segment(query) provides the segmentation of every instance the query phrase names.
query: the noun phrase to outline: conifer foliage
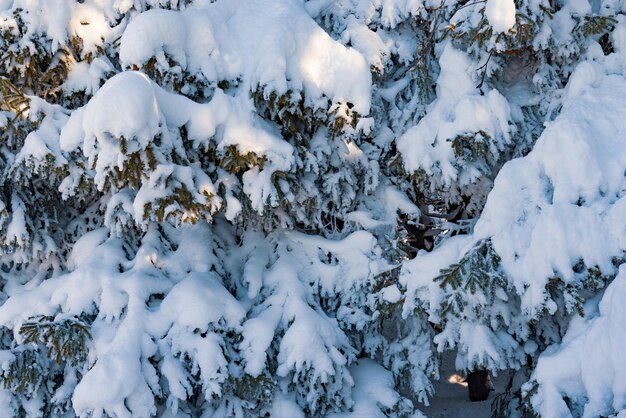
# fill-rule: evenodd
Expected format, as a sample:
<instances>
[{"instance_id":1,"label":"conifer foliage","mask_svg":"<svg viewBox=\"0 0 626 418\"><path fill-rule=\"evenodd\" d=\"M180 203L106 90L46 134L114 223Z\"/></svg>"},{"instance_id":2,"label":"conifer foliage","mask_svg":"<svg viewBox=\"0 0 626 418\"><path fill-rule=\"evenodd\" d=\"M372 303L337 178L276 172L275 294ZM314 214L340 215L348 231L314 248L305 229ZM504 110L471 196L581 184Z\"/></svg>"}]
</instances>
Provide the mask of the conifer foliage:
<instances>
[{"instance_id":1,"label":"conifer foliage","mask_svg":"<svg viewBox=\"0 0 626 418\"><path fill-rule=\"evenodd\" d=\"M576 360L594 342L607 352L597 368L624 370L615 351L626 345L626 334L614 325L626 319L618 304L623 289L626 242L626 78L626 28L621 1L488 0L484 1L347 0L0 0L0 415L10 417L419 417L434 395L432 380L440 377L440 352L454 350L459 371L504 371L520 377L498 408L508 414L539 414L546 417L615 415L626 409L623 373L595 377L593 368L567 373L550 366Z\"/></svg>"}]
</instances>

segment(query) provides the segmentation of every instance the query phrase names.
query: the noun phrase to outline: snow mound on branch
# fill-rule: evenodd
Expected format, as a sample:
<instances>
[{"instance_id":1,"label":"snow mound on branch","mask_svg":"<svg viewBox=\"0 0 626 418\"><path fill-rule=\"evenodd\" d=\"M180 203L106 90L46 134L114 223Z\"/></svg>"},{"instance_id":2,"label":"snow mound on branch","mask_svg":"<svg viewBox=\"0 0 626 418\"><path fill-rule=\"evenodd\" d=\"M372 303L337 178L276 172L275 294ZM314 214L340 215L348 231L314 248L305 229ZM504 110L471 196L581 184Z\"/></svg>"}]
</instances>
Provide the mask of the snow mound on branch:
<instances>
[{"instance_id":1,"label":"snow mound on branch","mask_svg":"<svg viewBox=\"0 0 626 418\"><path fill-rule=\"evenodd\" d=\"M626 333L623 328L626 321L626 266L622 266L617 277L608 287L597 307L597 301L586 304L586 308L594 308L595 312L585 318L577 317L573 319L561 344L549 347L540 357L532 377L539 385L536 395L532 399L533 408L542 416L561 417L571 417L572 413L563 398L567 397L577 406L585 405L582 417L586 418L609 415L626 409L626 364L624 360L624 347L626 347Z\"/></svg>"},{"instance_id":2,"label":"snow mound on branch","mask_svg":"<svg viewBox=\"0 0 626 418\"><path fill-rule=\"evenodd\" d=\"M493 89L481 96L470 74L474 69L474 65L464 53L447 43L440 58L441 72L437 81L437 98L428 110L427 114L418 124L407 131L397 142L398 149L402 155L405 167L410 172L424 170L428 175L441 174L441 182L445 187L457 181L461 184L470 184L483 174L478 169L470 165L462 172L455 163L457 159L451 141L458 135L474 134L482 131L498 141L491 141L488 152L496 156L502 151L502 147L511 141L511 129L508 122L511 118L511 110L507 101L497 90Z\"/></svg>"},{"instance_id":3,"label":"snow mound on branch","mask_svg":"<svg viewBox=\"0 0 626 418\"><path fill-rule=\"evenodd\" d=\"M515 20L516 10L514 0L487 0L485 8L485 14L490 24L495 32L508 32L515 24Z\"/></svg>"},{"instance_id":4,"label":"snow mound on branch","mask_svg":"<svg viewBox=\"0 0 626 418\"><path fill-rule=\"evenodd\" d=\"M244 174L244 189L249 191L254 208L261 208L271 197L274 189L271 182L272 174L277 170L288 171L293 163L293 147L285 141L266 123L256 116L250 99L241 95L234 97L225 94L217 88L210 102L202 104L191 101L183 96L167 92L140 72L128 71L116 75L107 81L84 107L75 111L61 131L60 144L63 151L72 151L80 147L95 170L95 184L103 190L110 175L116 168L123 169L132 153L145 152L149 146L158 166L152 173L146 173L145 184L152 188L139 193L133 205L136 219L144 219L144 203L165 193L155 186L169 173L181 174L176 179L189 190L199 189L200 194L204 191L214 195L216 190L208 177L198 169L174 167L172 155L184 148L177 128L186 127L188 139L194 147L203 150L211 148L221 151L233 145L240 154L252 153L267 158L263 170ZM201 202L205 199L198 195ZM157 136L159 145L155 144Z\"/></svg>"},{"instance_id":5,"label":"snow mound on branch","mask_svg":"<svg viewBox=\"0 0 626 418\"><path fill-rule=\"evenodd\" d=\"M81 49L80 53L83 57L90 53L96 53L98 47L102 45L105 40L110 41L111 36L116 36L115 21L120 12L125 13L123 2L116 2L109 0L83 1L79 2L63 1L52 2L45 0L13 0L13 1L0 1L0 12L3 18L11 18L14 11L25 10L31 12L21 14L25 31L25 37L35 39L41 36L45 36L51 41L50 48L53 52L62 49L65 44L75 36L81 39Z\"/></svg>"},{"instance_id":6,"label":"snow mound on branch","mask_svg":"<svg viewBox=\"0 0 626 418\"><path fill-rule=\"evenodd\" d=\"M209 103L203 104L196 103L182 96L167 92L140 72L129 71L118 74L107 81L86 106L73 113L61 134L61 147L68 152L82 146L85 153L89 152L91 141L107 142L115 139L116 144L120 137L139 140L142 147L152 141L157 134L164 134L167 127L174 129L184 126L188 129L189 137L196 147L202 146L206 147L220 126L224 131L219 140L218 150L235 144L242 153L253 152L260 156L265 155L283 170L289 169L292 159L292 146L264 127L252 114L253 109L252 104L239 96L234 98L226 95L218 88ZM105 154L109 148L101 149L97 160L114 156ZM134 152L130 147L127 152Z\"/></svg>"},{"instance_id":7,"label":"snow mound on branch","mask_svg":"<svg viewBox=\"0 0 626 418\"><path fill-rule=\"evenodd\" d=\"M151 81L144 74L132 73L123 73L110 79L96 94L93 100L89 102L85 109L83 128L86 137L104 139L108 134L116 138L124 137L128 139L135 138L143 142L148 143L158 134L161 117L158 104Z\"/></svg>"},{"instance_id":8,"label":"snow mound on branch","mask_svg":"<svg viewBox=\"0 0 626 418\"><path fill-rule=\"evenodd\" d=\"M327 100L353 103L355 112L369 114L371 79L368 63L360 53L335 41L313 21L299 1L289 0L250 0L245 2L219 2L190 7L183 12L163 10L150 10L139 15L130 22L121 40L120 57L123 66L142 65L153 57L162 65L167 67L167 55L184 69L194 74L200 73L210 82L242 80L245 87L253 90L260 86L268 93L274 91L281 95L290 90L303 91L315 107L328 107Z\"/></svg>"}]
</instances>

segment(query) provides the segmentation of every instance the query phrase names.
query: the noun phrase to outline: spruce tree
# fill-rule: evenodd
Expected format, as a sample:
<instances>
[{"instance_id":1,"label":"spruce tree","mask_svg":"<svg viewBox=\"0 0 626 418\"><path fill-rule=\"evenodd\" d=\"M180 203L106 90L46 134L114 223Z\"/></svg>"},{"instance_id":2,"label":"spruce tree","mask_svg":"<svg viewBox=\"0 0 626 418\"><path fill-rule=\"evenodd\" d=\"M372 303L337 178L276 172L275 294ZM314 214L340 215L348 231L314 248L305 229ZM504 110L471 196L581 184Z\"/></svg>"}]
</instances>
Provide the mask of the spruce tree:
<instances>
[{"instance_id":1,"label":"spruce tree","mask_svg":"<svg viewBox=\"0 0 626 418\"><path fill-rule=\"evenodd\" d=\"M521 0L517 1L240 0L62 0L57 2L16 0L0 2L0 359L0 415L35 417L220 417L417 416L434 394L432 380L440 376L440 352L455 349L458 371L514 371L522 377L497 409L508 413L537 413L549 417L559 413L618 414L626 405L616 384L611 405L585 383L581 389L562 388L542 358L558 351L571 322L592 321L600 297L619 293L618 269L625 259L624 150L623 68L624 26L621 6L611 2ZM622 318L602 301L598 313L604 322Z\"/></svg>"}]
</instances>

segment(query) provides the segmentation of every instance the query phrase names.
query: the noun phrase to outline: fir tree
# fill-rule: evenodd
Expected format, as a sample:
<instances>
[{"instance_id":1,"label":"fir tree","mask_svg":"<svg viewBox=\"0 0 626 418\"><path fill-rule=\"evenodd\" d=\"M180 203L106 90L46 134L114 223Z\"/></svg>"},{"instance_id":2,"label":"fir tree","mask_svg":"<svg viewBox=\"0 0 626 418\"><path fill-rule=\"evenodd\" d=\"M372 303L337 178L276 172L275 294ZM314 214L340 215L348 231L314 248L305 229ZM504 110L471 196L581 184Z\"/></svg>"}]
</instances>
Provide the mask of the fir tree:
<instances>
[{"instance_id":1,"label":"fir tree","mask_svg":"<svg viewBox=\"0 0 626 418\"><path fill-rule=\"evenodd\" d=\"M514 1L242 0L29 1L0 2L0 304L0 412L1 416L102 417L197 416L216 417L418 416L433 394L432 380L439 377L439 352L456 349L458 370L516 371L529 384L512 387L496 409L550 415L550 401L575 414L617 414L626 406L616 388L612 405L560 388L546 371L542 358L564 340L577 315L589 320L605 287L609 296L619 291L618 271L625 252L623 123L623 15L616 2L520 0ZM601 317L617 321L621 316L600 304ZM579 396L568 408L562 397ZM561 145L572 153L556 153Z\"/></svg>"}]
</instances>

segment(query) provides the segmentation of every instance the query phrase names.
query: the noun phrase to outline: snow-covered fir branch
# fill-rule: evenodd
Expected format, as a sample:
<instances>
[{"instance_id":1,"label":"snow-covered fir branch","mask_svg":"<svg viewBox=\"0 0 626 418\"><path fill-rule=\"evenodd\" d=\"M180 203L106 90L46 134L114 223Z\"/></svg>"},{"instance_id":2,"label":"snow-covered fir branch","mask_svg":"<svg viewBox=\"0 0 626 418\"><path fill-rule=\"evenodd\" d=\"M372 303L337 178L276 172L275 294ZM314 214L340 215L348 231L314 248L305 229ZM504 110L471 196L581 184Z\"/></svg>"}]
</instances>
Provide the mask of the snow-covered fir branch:
<instances>
[{"instance_id":1,"label":"snow-covered fir branch","mask_svg":"<svg viewBox=\"0 0 626 418\"><path fill-rule=\"evenodd\" d=\"M204 417L341 418L422 417L435 397L443 355L450 351L457 372L509 375L510 383L494 404L493 417L626 417L626 310L626 20L621 0L0 0L0 417Z\"/></svg>"}]
</instances>

